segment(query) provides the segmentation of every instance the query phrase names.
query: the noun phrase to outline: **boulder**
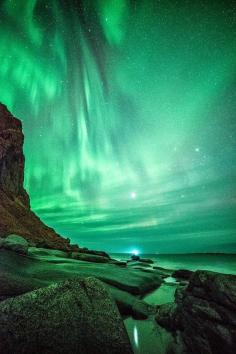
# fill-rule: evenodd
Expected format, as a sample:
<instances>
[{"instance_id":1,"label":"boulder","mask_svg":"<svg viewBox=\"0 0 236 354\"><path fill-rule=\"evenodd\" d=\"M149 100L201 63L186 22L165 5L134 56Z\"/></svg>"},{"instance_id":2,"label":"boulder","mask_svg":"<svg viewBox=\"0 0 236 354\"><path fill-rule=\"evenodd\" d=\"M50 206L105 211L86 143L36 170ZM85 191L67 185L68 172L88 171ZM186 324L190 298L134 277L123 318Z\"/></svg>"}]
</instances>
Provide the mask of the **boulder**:
<instances>
[{"instance_id":1,"label":"boulder","mask_svg":"<svg viewBox=\"0 0 236 354\"><path fill-rule=\"evenodd\" d=\"M131 258L132 261L139 261L140 260L140 256L136 255L132 255Z\"/></svg>"},{"instance_id":2,"label":"boulder","mask_svg":"<svg viewBox=\"0 0 236 354\"><path fill-rule=\"evenodd\" d=\"M3 239L2 246L3 248L22 254L26 255L28 252L28 243L22 236L12 234Z\"/></svg>"},{"instance_id":3,"label":"boulder","mask_svg":"<svg viewBox=\"0 0 236 354\"><path fill-rule=\"evenodd\" d=\"M179 325L177 313L177 307L176 303L169 302L171 303L167 303L160 306L158 308L156 319L157 323L163 327L171 331L175 331L177 330Z\"/></svg>"},{"instance_id":4,"label":"boulder","mask_svg":"<svg viewBox=\"0 0 236 354\"><path fill-rule=\"evenodd\" d=\"M82 354L101 353L132 353L132 351L124 325L117 308L109 293L100 281L93 278L81 279L77 278L36 290L0 303L0 352L7 354L18 353L30 354L33 353L78 353Z\"/></svg>"},{"instance_id":5,"label":"boulder","mask_svg":"<svg viewBox=\"0 0 236 354\"><path fill-rule=\"evenodd\" d=\"M179 269L181 270L176 270L172 273L172 277L180 279L189 280L192 275L195 272L185 269Z\"/></svg>"},{"instance_id":6,"label":"boulder","mask_svg":"<svg viewBox=\"0 0 236 354\"><path fill-rule=\"evenodd\" d=\"M156 318L158 323L181 337L182 341L185 344L187 353L220 354L231 354L235 353L236 345L236 276L206 271L197 271L190 279L189 284L185 287L177 289L175 303L160 306Z\"/></svg>"},{"instance_id":7,"label":"boulder","mask_svg":"<svg viewBox=\"0 0 236 354\"><path fill-rule=\"evenodd\" d=\"M163 282L170 285L174 285L178 284L178 283L175 278L171 277L173 276L169 276L163 279L165 281Z\"/></svg>"}]
</instances>

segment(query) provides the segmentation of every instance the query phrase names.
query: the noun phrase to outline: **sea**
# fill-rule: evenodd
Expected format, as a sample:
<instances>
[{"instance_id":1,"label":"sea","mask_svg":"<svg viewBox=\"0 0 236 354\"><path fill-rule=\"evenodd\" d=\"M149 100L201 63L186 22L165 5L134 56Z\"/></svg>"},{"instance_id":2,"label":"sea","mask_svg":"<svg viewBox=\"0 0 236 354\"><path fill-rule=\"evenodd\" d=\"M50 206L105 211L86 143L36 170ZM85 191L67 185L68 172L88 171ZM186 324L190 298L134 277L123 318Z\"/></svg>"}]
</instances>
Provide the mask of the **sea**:
<instances>
[{"instance_id":1,"label":"sea","mask_svg":"<svg viewBox=\"0 0 236 354\"><path fill-rule=\"evenodd\" d=\"M236 274L236 254L225 254L222 253L218 254L140 254L139 256L142 258L148 258L154 261L155 265L163 268L176 270L179 269L186 269L194 271L199 270L208 270L228 274ZM124 253L115 253L110 255L117 260L126 260L130 259L131 255Z\"/></svg>"}]
</instances>

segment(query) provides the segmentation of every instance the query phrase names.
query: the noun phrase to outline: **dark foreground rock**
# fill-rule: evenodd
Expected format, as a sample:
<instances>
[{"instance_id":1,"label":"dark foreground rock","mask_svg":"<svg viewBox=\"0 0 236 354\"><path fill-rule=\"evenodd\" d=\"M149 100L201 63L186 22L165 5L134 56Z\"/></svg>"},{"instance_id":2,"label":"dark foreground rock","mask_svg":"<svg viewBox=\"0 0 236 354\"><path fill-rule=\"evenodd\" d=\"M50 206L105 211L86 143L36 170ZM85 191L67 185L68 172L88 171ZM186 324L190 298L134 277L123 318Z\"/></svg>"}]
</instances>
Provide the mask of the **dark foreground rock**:
<instances>
[{"instance_id":1,"label":"dark foreground rock","mask_svg":"<svg viewBox=\"0 0 236 354\"><path fill-rule=\"evenodd\" d=\"M192 276L194 272L186 269L179 269L181 270L176 270L172 273L172 277L179 279L189 280L191 276Z\"/></svg>"},{"instance_id":2,"label":"dark foreground rock","mask_svg":"<svg viewBox=\"0 0 236 354\"><path fill-rule=\"evenodd\" d=\"M168 329L177 336L177 342L182 343L185 347L187 353L200 354L234 354L236 351L236 276L217 273L206 271L197 271L191 278L188 286L176 291L176 298L175 303L160 306L156 319L159 324ZM178 353L178 344L172 351Z\"/></svg>"},{"instance_id":3,"label":"dark foreground rock","mask_svg":"<svg viewBox=\"0 0 236 354\"><path fill-rule=\"evenodd\" d=\"M70 280L44 288L4 301L0 303L0 352L5 354L20 353L82 353L86 354L107 353L132 353L128 337L122 320L115 304L108 292L99 280L92 278Z\"/></svg>"}]
</instances>

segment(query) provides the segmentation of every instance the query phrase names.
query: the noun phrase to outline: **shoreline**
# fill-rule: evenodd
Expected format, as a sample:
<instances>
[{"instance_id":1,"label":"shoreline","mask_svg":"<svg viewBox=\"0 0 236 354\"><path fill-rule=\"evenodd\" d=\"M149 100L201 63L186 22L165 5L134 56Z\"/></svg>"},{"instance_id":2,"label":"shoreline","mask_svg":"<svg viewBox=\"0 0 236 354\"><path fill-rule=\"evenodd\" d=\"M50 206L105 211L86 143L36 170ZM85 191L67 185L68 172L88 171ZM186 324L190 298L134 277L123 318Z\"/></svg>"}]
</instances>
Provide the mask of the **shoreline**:
<instances>
[{"instance_id":1,"label":"shoreline","mask_svg":"<svg viewBox=\"0 0 236 354\"><path fill-rule=\"evenodd\" d=\"M166 328L158 323L158 311L166 306L175 306L176 293L185 290L191 280L199 271L193 272L186 269L167 269L159 266L155 259L144 259L137 257L127 261L112 258L108 255L104 256L93 255L84 253L75 258L65 252L40 248L28 247L26 254L22 254L19 243L17 252L15 243L5 250L4 243L0 249L0 265L2 272L6 276L1 279L2 283L2 289L0 289L0 308L8 302L7 298L17 300L26 294L30 294L35 289L46 289L51 286L79 277L83 279L98 279L104 284L106 289L116 304L128 335L134 354L150 354L158 352L162 354L166 354L169 347L179 345L175 340L175 335ZM205 275L218 274L224 279L227 275L202 270ZM4 296L3 291L9 296ZM176 274L177 278L172 275Z\"/></svg>"},{"instance_id":2,"label":"shoreline","mask_svg":"<svg viewBox=\"0 0 236 354\"><path fill-rule=\"evenodd\" d=\"M144 254L141 256L147 258L151 258L154 260L155 266L168 270L177 270L182 268L187 269L193 271L200 269L218 272L226 274L236 274L236 254L176 254L166 255ZM127 258L126 255L112 253L111 255L122 261Z\"/></svg>"}]
</instances>

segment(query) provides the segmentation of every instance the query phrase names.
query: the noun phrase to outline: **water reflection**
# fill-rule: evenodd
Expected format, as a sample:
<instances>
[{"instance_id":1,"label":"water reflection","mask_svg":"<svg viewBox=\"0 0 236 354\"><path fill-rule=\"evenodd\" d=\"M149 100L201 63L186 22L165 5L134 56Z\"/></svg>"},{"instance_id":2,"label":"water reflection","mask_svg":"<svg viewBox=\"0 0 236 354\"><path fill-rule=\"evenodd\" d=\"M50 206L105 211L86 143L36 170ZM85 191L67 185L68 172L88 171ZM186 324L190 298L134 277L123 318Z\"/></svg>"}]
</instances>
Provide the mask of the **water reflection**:
<instances>
[{"instance_id":1,"label":"water reflection","mask_svg":"<svg viewBox=\"0 0 236 354\"><path fill-rule=\"evenodd\" d=\"M137 327L138 326L134 325L133 334L134 342L136 347L138 348L139 346L138 332Z\"/></svg>"},{"instance_id":2,"label":"water reflection","mask_svg":"<svg viewBox=\"0 0 236 354\"><path fill-rule=\"evenodd\" d=\"M133 348L134 354L165 354L168 346L172 339L171 335L162 328L156 324L154 320L136 320L129 318L125 320L125 325L130 338L131 344Z\"/></svg>"}]
</instances>

